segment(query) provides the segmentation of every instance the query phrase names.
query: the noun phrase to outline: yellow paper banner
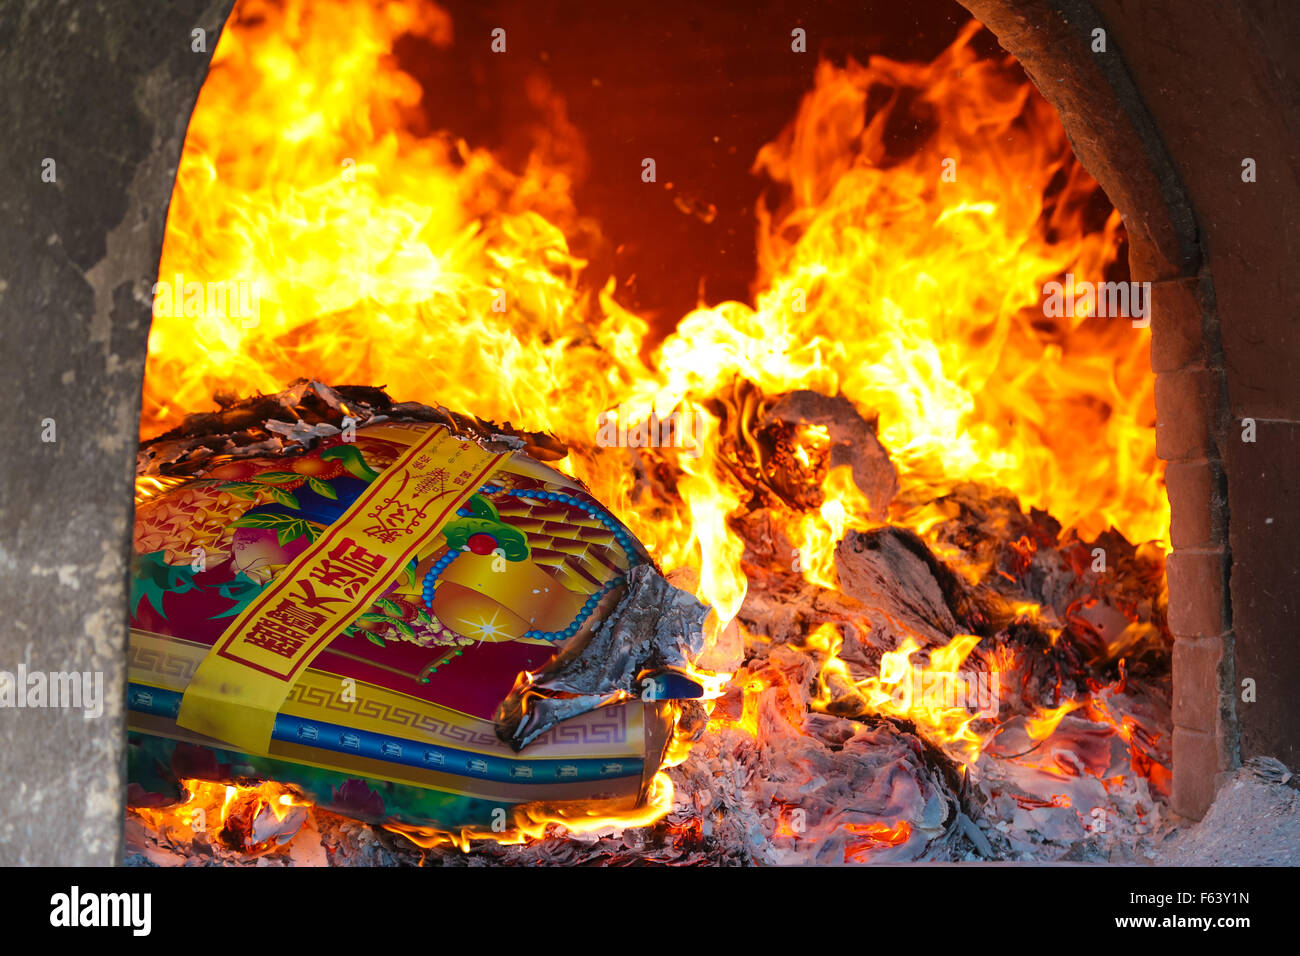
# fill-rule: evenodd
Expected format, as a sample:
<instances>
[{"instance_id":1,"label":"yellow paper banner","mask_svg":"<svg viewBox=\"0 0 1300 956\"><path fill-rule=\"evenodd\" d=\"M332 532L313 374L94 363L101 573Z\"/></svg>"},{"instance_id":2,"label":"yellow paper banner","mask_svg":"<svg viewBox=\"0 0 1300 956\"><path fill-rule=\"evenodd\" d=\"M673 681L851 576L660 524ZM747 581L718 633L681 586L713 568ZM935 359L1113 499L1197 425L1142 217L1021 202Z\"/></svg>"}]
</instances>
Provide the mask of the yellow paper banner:
<instances>
[{"instance_id":1,"label":"yellow paper banner","mask_svg":"<svg viewBox=\"0 0 1300 956\"><path fill-rule=\"evenodd\" d=\"M385 592L415 555L426 548L469 497L494 473L509 453L492 454L473 443L460 441L439 425L417 442L371 484L349 508L236 618L202 660L183 696L177 722L182 727L213 737L250 753L265 754L269 748L275 717L298 676L327 645Z\"/></svg>"}]
</instances>

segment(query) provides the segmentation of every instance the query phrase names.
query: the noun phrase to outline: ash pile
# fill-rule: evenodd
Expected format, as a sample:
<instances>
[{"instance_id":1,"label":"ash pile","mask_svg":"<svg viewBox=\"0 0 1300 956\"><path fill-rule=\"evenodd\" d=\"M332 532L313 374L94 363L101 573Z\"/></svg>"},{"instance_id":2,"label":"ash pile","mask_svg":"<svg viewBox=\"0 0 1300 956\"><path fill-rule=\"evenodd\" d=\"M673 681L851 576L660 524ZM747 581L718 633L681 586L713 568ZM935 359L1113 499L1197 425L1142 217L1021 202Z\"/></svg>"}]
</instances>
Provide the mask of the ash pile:
<instances>
[{"instance_id":1,"label":"ash pile","mask_svg":"<svg viewBox=\"0 0 1300 956\"><path fill-rule=\"evenodd\" d=\"M1152 861L1177 824L1166 807L1171 747L1171 640L1166 623L1163 554L1156 546L1131 544L1114 530L1086 542L1041 511L1025 512L1015 498L968 483L937 496L901 492L897 473L870 417L844 400L801 391L770 399L739 388L710 410L724 425L718 460L746 503L728 522L743 542L747 593L737 615L697 665L733 675L720 698L684 705L677 731L692 744L685 758L665 770L673 785L673 808L656 823L577 833L555 824L544 835L512 843L488 839L417 846L402 835L305 807L296 829L251 844L180 833L137 819L128 827L128 862L144 865L639 865L759 865L986 860L1139 863ZM429 406L392 402L380 389L334 388L302 380L280 395L235 402L142 446L138 472L161 480L190 473L212 455L285 454L334 429L393 416L441 422L460 433L507 443L543 460L559 460L569 449L555 439ZM850 478L860 509L837 538L818 551L794 539L799 516L824 508L831 472ZM679 507L671 463L657 449L626 449L637 484L633 505ZM691 591L690 571L669 578Z\"/></svg>"}]
</instances>

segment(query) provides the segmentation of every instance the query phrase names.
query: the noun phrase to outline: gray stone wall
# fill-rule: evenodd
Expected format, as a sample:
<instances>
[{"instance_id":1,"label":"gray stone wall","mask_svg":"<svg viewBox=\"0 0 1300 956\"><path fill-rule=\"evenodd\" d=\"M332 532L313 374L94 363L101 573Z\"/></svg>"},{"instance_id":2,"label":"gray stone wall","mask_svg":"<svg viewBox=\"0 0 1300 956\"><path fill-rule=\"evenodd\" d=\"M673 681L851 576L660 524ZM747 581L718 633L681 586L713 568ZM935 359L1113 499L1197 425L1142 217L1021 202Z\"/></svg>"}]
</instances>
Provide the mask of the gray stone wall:
<instances>
[{"instance_id":1,"label":"gray stone wall","mask_svg":"<svg viewBox=\"0 0 1300 956\"><path fill-rule=\"evenodd\" d=\"M0 408L0 671L102 673L103 715L89 719L75 708L0 708L0 864L106 865L119 861L124 798L126 597L134 458L151 300L168 202L188 120L231 0L96 3L0 0ZM206 53L192 50L192 30L206 29Z\"/></svg>"}]
</instances>

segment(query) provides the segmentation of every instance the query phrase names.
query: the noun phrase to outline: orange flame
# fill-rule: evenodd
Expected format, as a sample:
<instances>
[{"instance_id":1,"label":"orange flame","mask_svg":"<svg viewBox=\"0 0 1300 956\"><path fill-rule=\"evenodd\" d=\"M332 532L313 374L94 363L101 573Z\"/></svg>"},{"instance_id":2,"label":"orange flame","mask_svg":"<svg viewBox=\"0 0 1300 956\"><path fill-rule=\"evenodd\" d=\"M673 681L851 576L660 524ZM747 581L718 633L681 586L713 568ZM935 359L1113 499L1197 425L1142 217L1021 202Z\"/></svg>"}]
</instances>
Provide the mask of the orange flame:
<instances>
[{"instance_id":1,"label":"orange flame","mask_svg":"<svg viewBox=\"0 0 1300 956\"><path fill-rule=\"evenodd\" d=\"M846 831L853 835L846 845L844 852L844 862L867 862L872 852L885 847L902 845L911 835L911 826L908 821L902 820L892 825L883 823L849 824L845 826Z\"/></svg>"},{"instance_id":2,"label":"orange flame","mask_svg":"<svg viewBox=\"0 0 1300 956\"><path fill-rule=\"evenodd\" d=\"M586 289L567 237L577 229L567 157L579 152L561 105L535 84L525 94L551 103L556 128L519 176L487 154L441 134L421 134L411 114L423 94L389 54L399 35L416 32L440 47L452 42L449 18L430 4L242 0L221 39L190 125L167 226L159 280L172 286L239 280L259 288L257 317L240 316L233 298L214 304L160 293L150 341L143 430L152 435L219 390L272 391L301 373L341 382L379 382L404 399L433 401L558 434L575 450L563 464L615 507L667 567L690 564L700 572L700 591L727 621L745 594L738 541L725 524L741 498L716 472L717 422L699 404L738 377L773 395L799 387L841 392L879 415L882 439L902 471L906 500L923 503L963 479L1002 485L1086 533L1113 523L1134 539L1164 538L1167 522L1154 445L1147 332L1115 319L1043 318L1041 284L1066 272L1097 281L1118 255L1119 217L1091 231L1084 209L1097 187L1073 160L1051 109L1008 64L975 58L972 23L933 64L823 64L792 125L760 153L755 167L790 193L779 215L759 217L760 290L754 307L732 302L695 310L654 350L646 322L617 305L611 290ZM677 461L680 501L635 501L623 455L593 448L596 417L618 406L695 411L704 423L700 458L647 449ZM814 555L861 510L839 475L822 512L791 531ZM929 138L904 160L886 154L884 127L917 98L933 116ZM866 112L867 90L884 87L894 98L876 114ZM826 559L814 557L808 574L827 581ZM955 159L955 181L944 181L944 159Z\"/></svg>"},{"instance_id":3,"label":"orange flame","mask_svg":"<svg viewBox=\"0 0 1300 956\"><path fill-rule=\"evenodd\" d=\"M539 80L522 91L552 118L521 174L448 133L425 131L421 87L392 56L397 38L414 33L440 49L453 43L451 19L431 3L378 0L239 0L218 45L188 131L166 229L147 365L141 433L154 436L219 391L273 391L302 374L329 382L383 384L398 399L440 404L559 436L571 450L559 466L587 483L647 546L665 570L692 567L716 631L733 619L744 600L743 543L727 522L748 498L722 464L724 427L709 401L741 381L772 397L798 388L843 395L879 418L879 434L899 470L902 491L890 517L924 534L949 515L933 500L965 480L1007 489L1087 536L1113 525L1135 541L1166 541L1169 514L1154 444L1149 332L1121 318L1044 315L1043 284L1069 274L1079 281L1104 281L1121 255L1122 225L1116 212L1098 222L1091 209L1099 187L1075 161L1053 111L1009 60L979 59L972 22L934 63L822 63L792 123L757 155L754 168L783 200L775 212L758 202L758 276L754 302L700 305L657 342L646 320L618 304L614 281L593 289L573 244L581 229L571 193L583 150L558 98ZM918 647L908 643L884 657L878 677L853 680L824 631L808 642L825 653L817 705L851 694L873 712L901 715L973 760L982 744L970 709L896 699ZM818 510L780 516L808 581L834 588L833 545L847 529L871 527L869 504L844 467L826 473ZM643 416L681 411L697 422L697 457L664 447L637 451L674 475L672 495L635 485L626 452L597 447L598 416L621 405ZM963 634L932 654L921 674L952 675L976 640ZM805 466L825 452L826 435L805 427L794 455ZM919 131L908 155L900 157L885 133L905 122ZM223 282L251 292L252 312L241 294L210 295ZM559 821L545 816L520 823L526 836ZM757 693L746 691L743 726L754 724ZM666 776L652 805L663 811Z\"/></svg>"},{"instance_id":4,"label":"orange flame","mask_svg":"<svg viewBox=\"0 0 1300 956\"><path fill-rule=\"evenodd\" d=\"M619 830L650 825L665 816L674 806L674 787L667 774L661 771L654 777L643 805L635 809L616 812L605 809L594 809L573 803L560 807L530 804L512 808L508 826L503 820L503 830L471 828L450 831L400 824L385 824L384 829L402 836L421 848L428 849L449 845L468 853L476 840L488 840L505 845L515 845L552 836L593 833L605 830Z\"/></svg>"},{"instance_id":5,"label":"orange flame","mask_svg":"<svg viewBox=\"0 0 1300 956\"><path fill-rule=\"evenodd\" d=\"M193 841L198 834L223 835L237 816L251 831L243 837L250 840L254 824L267 813L277 822L285 821L295 807L311 807L312 803L290 788L273 781L252 785L231 785L195 779L183 779L179 782L186 792L184 797L178 804L154 808L133 808L133 812L158 832L170 831L183 841ZM268 839L257 843L241 843L232 847L245 852L258 853L274 847L278 840Z\"/></svg>"},{"instance_id":6,"label":"orange flame","mask_svg":"<svg viewBox=\"0 0 1300 956\"><path fill-rule=\"evenodd\" d=\"M1041 709L1035 717L1027 720L1025 726L1026 731L1030 739L1037 741L1045 740L1053 734L1064 717L1071 712L1079 708L1080 704L1073 701L1068 701L1058 707Z\"/></svg>"},{"instance_id":7,"label":"orange flame","mask_svg":"<svg viewBox=\"0 0 1300 956\"><path fill-rule=\"evenodd\" d=\"M943 647L930 650L928 665L913 664L912 657L921 649L910 636L897 650L882 654L878 675L855 680L839 654L844 640L832 624L823 624L813 633L804 649L824 656L816 693L812 701L813 710L840 712L851 711L904 718L913 722L920 734L939 746L951 747L957 757L971 764L977 759L987 738L971 726L980 719L996 716L999 702L996 670L966 673L962 666L980 640L976 635L958 635Z\"/></svg>"}]
</instances>

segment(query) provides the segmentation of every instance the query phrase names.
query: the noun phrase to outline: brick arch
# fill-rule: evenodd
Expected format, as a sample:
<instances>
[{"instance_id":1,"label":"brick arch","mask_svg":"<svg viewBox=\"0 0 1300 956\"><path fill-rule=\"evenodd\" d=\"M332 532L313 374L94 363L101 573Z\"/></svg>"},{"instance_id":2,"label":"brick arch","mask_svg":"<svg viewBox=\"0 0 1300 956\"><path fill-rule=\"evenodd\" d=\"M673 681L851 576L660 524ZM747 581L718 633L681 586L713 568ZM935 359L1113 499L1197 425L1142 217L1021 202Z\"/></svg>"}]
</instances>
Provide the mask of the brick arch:
<instances>
[{"instance_id":1,"label":"brick arch","mask_svg":"<svg viewBox=\"0 0 1300 956\"><path fill-rule=\"evenodd\" d=\"M1231 427L1226 374L1213 283L1188 195L1127 66L1121 44L1087 0L960 0L1019 62L1060 117L1077 157L1099 182L1124 219L1130 243L1129 258L1133 280L1152 282L1152 369L1156 374L1157 456L1166 461L1173 553L1168 557L1169 623L1175 638L1173 669L1173 808L1183 815L1200 818L1213 798L1217 778L1240 762L1234 698L1232 609L1229 599L1228 500L1224 458Z\"/></svg>"}]
</instances>

